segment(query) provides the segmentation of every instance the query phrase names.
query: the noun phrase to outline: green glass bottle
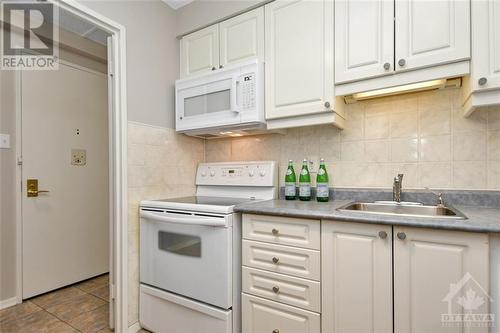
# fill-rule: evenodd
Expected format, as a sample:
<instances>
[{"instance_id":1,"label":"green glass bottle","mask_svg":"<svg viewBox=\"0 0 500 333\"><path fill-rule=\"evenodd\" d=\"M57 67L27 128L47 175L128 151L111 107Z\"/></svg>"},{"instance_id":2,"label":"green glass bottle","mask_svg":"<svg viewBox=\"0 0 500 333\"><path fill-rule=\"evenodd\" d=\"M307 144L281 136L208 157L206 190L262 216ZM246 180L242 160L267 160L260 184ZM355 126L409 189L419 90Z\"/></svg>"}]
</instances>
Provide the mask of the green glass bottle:
<instances>
[{"instance_id":1,"label":"green glass bottle","mask_svg":"<svg viewBox=\"0 0 500 333\"><path fill-rule=\"evenodd\" d=\"M324 159L321 159L319 169L317 174L316 187L316 197L318 202L328 202L329 198L329 181L328 176L325 165Z\"/></svg>"},{"instance_id":2,"label":"green glass bottle","mask_svg":"<svg viewBox=\"0 0 500 333\"><path fill-rule=\"evenodd\" d=\"M309 201L311 198L311 179L310 174L308 168L308 160L304 158L303 162L302 169L300 173L299 180L299 199L302 201Z\"/></svg>"},{"instance_id":3,"label":"green glass bottle","mask_svg":"<svg viewBox=\"0 0 500 333\"><path fill-rule=\"evenodd\" d=\"M285 199L288 200L295 200L296 198L296 180L297 182L296 176L293 165L293 161L289 159L288 166L285 177Z\"/></svg>"}]
</instances>

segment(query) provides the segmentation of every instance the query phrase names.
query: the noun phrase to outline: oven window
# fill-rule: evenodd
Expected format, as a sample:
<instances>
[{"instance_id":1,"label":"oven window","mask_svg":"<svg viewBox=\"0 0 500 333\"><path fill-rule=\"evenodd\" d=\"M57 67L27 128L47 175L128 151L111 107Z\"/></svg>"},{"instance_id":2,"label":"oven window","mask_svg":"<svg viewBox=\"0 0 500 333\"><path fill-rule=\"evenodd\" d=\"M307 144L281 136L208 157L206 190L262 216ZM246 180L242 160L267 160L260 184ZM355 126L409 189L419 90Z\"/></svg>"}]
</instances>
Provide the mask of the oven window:
<instances>
[{"instance_id":1,"label":"oven window","mask_svg":"<svg viewBox=\"0 0 500 333\"><path fill-rule=\"evenodd\" d=\"M201 257L201 238L197 236L186 235L163 231L159 231L158 238L158 243L159 249L164 251L173 253L185 256L196 257Z\"/></svg>"},{"instance_id":2,"label":"oven window","mask_svg":"<svg viewBox=\"0 0 500 333\"><path fill-rule=\"evenodd\" d=\"M189 117L204 114L230 110L230 89L219 91L187 98L184 99L184 116Z\"/></svg>"}]
</instances>

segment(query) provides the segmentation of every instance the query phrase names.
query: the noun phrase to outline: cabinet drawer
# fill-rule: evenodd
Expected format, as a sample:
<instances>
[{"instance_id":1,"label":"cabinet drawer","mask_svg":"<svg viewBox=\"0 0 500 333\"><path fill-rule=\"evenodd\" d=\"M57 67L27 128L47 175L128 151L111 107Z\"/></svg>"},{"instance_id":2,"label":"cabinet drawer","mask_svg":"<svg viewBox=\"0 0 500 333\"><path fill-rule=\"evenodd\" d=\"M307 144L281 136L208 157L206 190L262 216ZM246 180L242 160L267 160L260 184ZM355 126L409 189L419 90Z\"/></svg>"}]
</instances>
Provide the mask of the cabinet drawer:
<instances>
[{"instance_id":1,"label":"cabinet drawer","mask_svg":"<svg viewBox=\"0 0 500 333\"><path fill-rule=\"evenodd\" d=\"M320 252L318 251L264 243L252 241L243 240L242 245L242 265L266 270L319 281L320 279Z\"/></svg>"},{"instance_id":2,"label":"cabinet drawer","mask_svg":"<svg viewBox=\"0 0 500 333\"><path fill-rule=\"evenodd\" d=\"M243 267L242 272L242 291L247 293L301 308L312 311L320 312L320 308L321 290L319 282L289 276L260 270L247 267Z\"/></svg>"},{"instance_id":3,"label":"cabinet drawer","mask_svg":"<svg viewBox=\"0 0 500 333\"><path fill-rule=\"evenodd\" d=\"M320 333L320 315L316 313L300 309L246 294L242 294L242 333L269 333L273 332L288 333Z\"/></svg>"},{"instance_id":4,"label":"cabinet drawer","mask_svg":"<svg viewBox=\"0 0 500 333\"><path fill-rule=\"evenodd\" d=\"M320 250L320 221L304 219L259 215L243 214L243 238L278 244L294 246Z\"/></svg>"}]
</instances>

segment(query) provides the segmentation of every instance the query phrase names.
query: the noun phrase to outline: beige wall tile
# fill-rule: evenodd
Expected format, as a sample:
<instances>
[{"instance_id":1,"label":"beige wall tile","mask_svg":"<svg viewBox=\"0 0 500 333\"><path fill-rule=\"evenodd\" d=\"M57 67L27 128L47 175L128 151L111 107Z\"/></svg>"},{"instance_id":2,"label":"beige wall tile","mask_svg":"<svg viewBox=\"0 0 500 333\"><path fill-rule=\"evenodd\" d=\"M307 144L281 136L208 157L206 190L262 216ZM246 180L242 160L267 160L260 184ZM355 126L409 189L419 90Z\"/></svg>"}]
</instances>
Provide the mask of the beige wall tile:
<instances>
[{"instance_id":1,"label":"beige wall tile","mask_svg":"<svg viewBox=\"0 0 500 333\"><path fill-rule=\"evenodd\" d=\"M395 112L390 115L390 138L414 138L418 137L418 113L415 106L415 110L412 108L405 109L407 110L403 112Z\"/></svg>"},{"instance_id":2,"label":"beige wall tile","mask_svg":"<svg viewBox=\"0 0 500 333\"><path fill-rule=\"evenodd\" d=\"M390 133L390 119L387 115L381 114L374 116L367 114L365 118L365 139L384 139L389 137Z\"/></svg>"},{"instance_id":3,"label":"beige wall tile","mask_svg":"<svg viewBox=\"0 0 500 333\"><path fill-rule=\"evenodd\" d=\"M434 136L422 137L420 140L420 161L426 162L441 161L450 161L451 157L451 139L449 135L443 135L441 136Z\"/></svg>"},{"instance_id":4,"label":"beige wall tile","mask_svg":"<svg viewBox=\"0 0 500 333\"><path fill-rule=\"evenodd\" d=\"M393 139L391 142L391 162L414 162L418 161L418 139Z\"/></svg>"},{"instance_id":5,"label":"beige wall tile","mask_svg":"<svg viewBox=\"0 0 500 333\"><path fill-rule=\"evenodd\" d=\"M364 148L364 142L362 141L353 141L351 142L342 142L341 145L341 160L344 162L351 162L356 161L360 162L364 160L365 149Z\"/></svg>"},{"instance_id":6,"label":"beige wall tile","mask_svg":"<svg viewBox=\"0 0 500 333\"><path fill-rule=\"evenodd\" d=\"M451 177L451 163L447 162L443 163L434 163L419 163L419 183L421 187L440 188L451 188L452 184Z\"/></svg>"},{"instance_id":7,"label":"beige wall tile","mask_svg":"<svg viewBox=\"0 0 500 333\"><path fill-rule=\"evenodd\" d=\"M487 148L486 134L482 132L477 133L461 133L454 135L453 140L453 160L458 161L482 161L486 160L486 146Z\"/></svg>"},{"instance_id":8,"label":"beige wall tile","mask_svg":"<svg viewBox=\"0 0 500 333\"><path fill-rule=\"evenodd\" d=\"M389 162L390 158L390 146L389 141L383 140L379 140L375 141L366 141L364 148L365 149L364 156L364 162Z\"/></svg>"},{"instance_id":9,"label":"beige wall tile","mask_svg":"<svg viewBox=\"0 0 500 333\"><path fill-rule=\"evenodd\" d=\"M500 161L500 131L492 131L488 133L488 159L492 161Z\"/></svg>"},{"instance_id":10,"label":"beige wall tile","mask_svg":"<svg viewBox=\"0 0 500 333\"><path fill-rule=\"evenodd\" d=\"M500 190L500 162L491 162L489 163L488 164L487 185L487 187L490 189Z\"/></svg>"},{"instance_id":11,"label":"beige wall tile","mask_svg":"<svg viewBox=\"0 0 500 333\"><path fill-rule=\"evenodd\" d=\"M288 160L293 159L299 169L303 158L323 158L334 169L330 177L335 186L357 187L376 186L390 188L394 174L401 172L405 174L405 186L416 188L427 186L452 188L458 186L476 188L485 184L482 179L476 183L470 171L476 167L480 168L481 163L469 164L462 170L454 164L462 166L461 162L486 162L486 173L479 169L478 174L487 173L487 187L492 188L496 183L496 170L491 166L500 161L500 107L492 107L479 110L466 119L462 115L460 91L455 89L441 91L425 92L382 98L346 105L346 128L341 130L329 125L289 129L285 135L266 135L242 138L206 141L206 161L269 159L278 161L280 165L280 182ZM141 128L135 128L135 132L140 132ZM194 157L187 155L186 159Z\"/></svg>"},{"instance_id":12,"label":"beige wall tile","mask_svg":"<svg viewBox=\"0 0 500 333\"><path fill-rule=\"evenodd\" d=\"M424 108L419 108L419 123L420 129L419 134L425 136L432 135L436 135L449 134L451 131L451 106L447 105L445 106L431 106Z\"/></svg>"},{"instance_id":13,"label":"beige wall tile","mask_svg":"<svg viewBox=\"0 0 500 333\"><path fill-rule=\"evenodd\" d=\"M453 165L453 187L463 189L487 189L487 166L485 161L479 162L455 162Z\"/></svg>"},{"instance_id":14,"label":"beige wall tile","mask_svg":"<svg viewBox=\"0 0 500 333\"><path fill-rule=\"evenodd\" d=\"M488 108L488 130L500 131L500 105L496 105L498 106L493 106Z\"/></svg>"}]
</instances>

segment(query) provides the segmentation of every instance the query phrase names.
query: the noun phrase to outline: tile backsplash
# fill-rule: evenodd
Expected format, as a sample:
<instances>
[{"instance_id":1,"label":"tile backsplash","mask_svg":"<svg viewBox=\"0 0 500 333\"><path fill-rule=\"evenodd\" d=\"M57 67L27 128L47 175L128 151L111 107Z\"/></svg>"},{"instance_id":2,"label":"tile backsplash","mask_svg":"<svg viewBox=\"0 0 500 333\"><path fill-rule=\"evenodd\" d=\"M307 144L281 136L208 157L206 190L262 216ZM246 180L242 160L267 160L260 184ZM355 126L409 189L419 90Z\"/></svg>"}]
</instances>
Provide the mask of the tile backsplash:
<instances>
[{"instance_id":1,"label":"tile backsplash","mask_svg":"<svg viewBox=\"0 0 500 333\"><path fill-rule=\"evenodd\" d=\"M207 140L205 144L205 158L206 162L253 160L278 160L280 165L280 181L289 159L293 159L297 169L305 156L317 161L321 156L325 159L330 176L331 186L391 188L393 176L399 173L405 173L404 188L420 188L427 187L457 189L500 189L500 106L485 108L477 111L468 118L462 117L460 90L453 90L426 92L383 98L346 105L346 128L342 131L330 125L289 129L285 135L277 134L224 139Z\"/></svg>"}]
</instances>

